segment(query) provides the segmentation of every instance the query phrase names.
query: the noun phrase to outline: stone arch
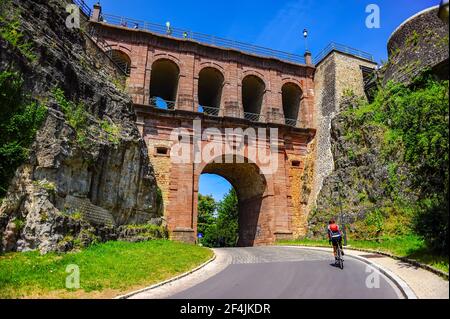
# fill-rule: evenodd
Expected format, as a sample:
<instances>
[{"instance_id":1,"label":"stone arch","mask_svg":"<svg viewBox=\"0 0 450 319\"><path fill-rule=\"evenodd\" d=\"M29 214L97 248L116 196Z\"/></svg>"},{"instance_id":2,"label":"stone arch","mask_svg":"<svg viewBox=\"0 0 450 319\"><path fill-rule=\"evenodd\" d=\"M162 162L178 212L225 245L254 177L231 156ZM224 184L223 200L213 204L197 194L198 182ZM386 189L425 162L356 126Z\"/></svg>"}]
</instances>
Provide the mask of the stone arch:
<instances>
[{"instance_id":1,"label":"stone arch","mask_svg":"<svg viewBox=\"0 0 450 319\"><path fill-rule=\"evenodd\" d=\"M180 74L180 66L171 59L165 57L155 60L152 65L150 84L150 99L159 98L166 101L173 102L177 101L178 85Z\"/></svg>"},{"instance_id":2,"label":"stone arch","mask_svg":"<svg viewBox=\"0 0 450 319\"><path fill-rule=\"evenodd\" d=\"M237 245L241 247L250 246L265 240L272 236L272 225L268 222L264 222L265 218L261 215L267 216L268 202L268 180L265 175L261 172L257 164L247 159L242 157L238 160L235 154L231 163L225 161L226 157L223 155L207 163L202 164L198 169L198 176L205 174L215 174L224 178L232 185L236 192L238 197L239 213L239 239ZM197 206L195 210L194 218L197 218Z\"/></svg>"},{"instance_id":3,"label":"stone arch","mask_svg":"<svg viewBox=\"0 0 450 319\"><path fill-rule=\"evenodd\" d=\"M284 115L286 124L297 126L297 122L299 118L300 110L301 106L301 102L303 98L303 92L300 86L293 82L285 82L282 87L281 92L282 90L282 102Z\"/></svg>"},{"instance_id":4,"label":"stone arch","mask_svg":"<svg viewBox=\"0 0 450 319\"><path fill-rule=\"evenodd\" d=\"M291 77L283 77L282 80L281 86L282 84L282 86L288 83L293 83L297 85L304 93L305 96L306 92L304 92L303 84L302 82L304 81L301 81L295 78ZM280 92L281 94L281 91Z\"/></svg>"},{"instance_id":5,"label":"stone arch","mask_svg":"<svg viewBox=\"0 0 450 319\"><path fill-rule=\"evenodd\" d=\"M123 44L119 43L115 43L113 44L109 44L109 46L111 49L115 49L123 52L129 55L131 55L131 49L127 46Z\"/></svg>"},{"instance_id":6,"label":"stone arch","mask_svg":"<svg viewBox=\"0 0 450 319\"><path fill-rule=\"evenodd\" d=\"M212 115L218 115L222 100L223 87L225 82L225 78L222 72L216 68L210 66L206 66L200 70L198 77L199 77L198 86L198 101L201 106L204 107L212 108L211 112L215 114ZM209 112L205 108L203 112Z\"/></svg>"},{"instance_id":7,"label":"stone arch","mask_svg":"<svg viewBox=\"0 0 450 319\"><path fill-rule=\"evenodd\" d=\"M129 55L116 45L117 46L109 46L109 50L106 53L121 70L128 76L130 76L131 68L131 59Z\"/></svg>"},{"instance_id":8,"label":"stone arch","mask_svg":"<svg viewBox=\"0 0 450 319\"><path fill-rule=\"evenodd\" d=\"M180 71L180 75L183 76L184 69L184 65L182 61L175 56L171 54L165 53L155 53L153 56L153 63L159 60L164 59L172 61L175 65L176 64Z\"/></svg>"},{"instance_id":9,"label":"stone arch","mask_svg":"<svg viewBox=\"0 0 450 319\"><path fill-rule=\"evenodd\" d=\"M204 69L202 68L210 67L215 68L219 71L221 72L225 79L225 70L223 66L217 63L213 62L203 62L201 63L200 64L200 70Z\"/></svg>"},{"instance_id":10,"label":"stone arch","mask_svg":"<svg viewBox=\"0 0 450 319\"><path fill-rule=\"evenodd\" d=\"M242 80L246 77L250 75L252 75L258 78L264 83L266 90L269 90L270 84L265 78L264 74L256 70L248 69L242 72L241 81L241 86L242 84Z\"/></svg>"},{"instance_id":11,"label":"stone arch","mask_svg":"<svg viewBox=\"0 0 450 319\"><path fill-rule=\"evenodd\" d=\"M251 74L247 74L242 80L242 101L243 109L245 113L257 114L261 114L263 107L264 98L266 90L266 85L263 79L257 75Z\"/></svg>"}]
</instances>

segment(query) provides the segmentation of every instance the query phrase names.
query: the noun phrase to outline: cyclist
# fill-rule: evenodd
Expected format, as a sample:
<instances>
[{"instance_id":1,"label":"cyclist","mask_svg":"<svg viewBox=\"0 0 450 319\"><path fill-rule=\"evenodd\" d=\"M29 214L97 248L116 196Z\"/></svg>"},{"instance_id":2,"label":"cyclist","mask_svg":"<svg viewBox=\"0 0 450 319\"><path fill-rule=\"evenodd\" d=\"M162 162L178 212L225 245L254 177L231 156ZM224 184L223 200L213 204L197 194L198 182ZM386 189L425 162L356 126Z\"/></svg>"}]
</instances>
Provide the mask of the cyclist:
<instances>
[{"instance_id":1,"label":"cyclist","mask_svg":"<svg viewBox=\"0 0 450 319\"><path fill-rule=\"evenodd\" d=\"M337 245L339 245L341 249L342 255L344 255L344 252L342 246L342 232L341 232L339 227L336 223L334 219L331 219L329 222L328 229L327 227L328 233L328 237L330 245L332 242L333 246L333 252L336 260L337 262Z\"/></svg>"}]
</instances>

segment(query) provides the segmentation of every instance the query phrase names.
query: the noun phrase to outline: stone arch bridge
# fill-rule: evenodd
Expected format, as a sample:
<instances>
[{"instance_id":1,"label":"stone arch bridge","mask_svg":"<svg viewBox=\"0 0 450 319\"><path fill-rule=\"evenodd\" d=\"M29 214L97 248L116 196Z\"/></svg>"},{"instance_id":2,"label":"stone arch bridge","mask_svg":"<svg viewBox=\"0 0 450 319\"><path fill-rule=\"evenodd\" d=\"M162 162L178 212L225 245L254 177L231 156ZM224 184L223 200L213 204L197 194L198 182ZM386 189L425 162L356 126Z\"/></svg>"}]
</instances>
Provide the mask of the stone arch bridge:
<instances>
[{"instance_id":1,"label":"stone arch bridge","mask_svg":"<svg viewBox=\"0 0 450 319\"><path fill-rule=\"evenodd\" d=\"M150 161L154 168L158 186L163 193L164 212L171 238L195 243L197 235L197 205L200 174L208 173L218 174L228 180L234 187L238 195L239 205L239 246L270 244L276 240L295 237L305 234L316 153L317 108L314 80L316 69L308 52L304 57L284 55L278 51L258 53L261 48L255 47L257 55L243 48L197 41L185 32L176 37L168 27L166 35L150 31L139 23L101 14L101 7L96 4L89 25L90 33L124 72L128 91L132 96L137 117L137 124L148 147ZM267 163L254 155L255 138L257 147L276 164L267 169ZM174 161L175 148L182 147L190 160ZM195 161L197 149L209 149L208 156L199 156Z\"/></svg>"}]
</instances>

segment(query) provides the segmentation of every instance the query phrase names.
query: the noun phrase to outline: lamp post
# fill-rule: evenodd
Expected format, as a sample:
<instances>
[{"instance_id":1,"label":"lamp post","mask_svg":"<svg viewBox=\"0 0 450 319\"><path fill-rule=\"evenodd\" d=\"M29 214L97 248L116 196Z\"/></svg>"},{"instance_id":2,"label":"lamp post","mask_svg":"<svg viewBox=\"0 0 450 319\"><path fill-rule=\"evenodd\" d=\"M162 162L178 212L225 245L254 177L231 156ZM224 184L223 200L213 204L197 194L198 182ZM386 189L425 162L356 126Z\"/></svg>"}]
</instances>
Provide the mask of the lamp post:
<instances>
[{"instance_id":1,"label":"lamp post","mask_svg":"<svg viewBox=\"0 0 450 319\"><path fill-rule=\"evenodd\" d=\"M166 33L168 36L172 35L172 30L170 21L167 21L166 24Z\"/></svg>"},{"instance_id":2,"label":"lamp post","mask_svg":"<svg viewBox=\"0 0 450 319\"><path fill-rule=\"evenodd\" d=\"M308 52L309 52L308 45L307 36L308 38L308 30L305 28L303 31L303 36L305 40L305 51Z\"/></svg>"}]
</instances>

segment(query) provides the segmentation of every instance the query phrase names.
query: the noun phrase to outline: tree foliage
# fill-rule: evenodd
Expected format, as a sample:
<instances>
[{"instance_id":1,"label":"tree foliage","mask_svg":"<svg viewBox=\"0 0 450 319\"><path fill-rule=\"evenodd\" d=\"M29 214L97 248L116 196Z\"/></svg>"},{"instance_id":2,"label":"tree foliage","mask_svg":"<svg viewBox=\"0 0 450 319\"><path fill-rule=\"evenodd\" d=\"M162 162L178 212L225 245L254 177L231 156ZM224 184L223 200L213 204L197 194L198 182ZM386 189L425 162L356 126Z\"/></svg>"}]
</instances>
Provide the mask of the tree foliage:
<instances>
[{"instance_id":1,"label":"tree foliage","mask_svg":"<svg viewBox=\"0 0 450 319\"><path fill-rule=\"evenodd\" d=\"M229 192L219 204L218 207L218 216L217 223L219 238L219 242L220 246L231 247L236 246L238 237L238 219L239 215L238 208L238 200L237 195L233 187Z\"/></svg>"},{"instance_id":2,"label":"tree foliage","mask_svg":"<svg viewBox=\"0 0 450 319\"><path fill-rule=\"evenodd\" d=\"M215 221L216 219L214 215L217 207L217 204L212 196L208 195L204 195L198 194L198 218L197 227L198 233L201 233L203 235L202 242L203 245L210 246L214 239L212 235L215 234Z\"/></svg>"},{"instance_id":3,"label":"tree foliage","mask_svg":"<svg viewBox=\"0 0 450 319\"><path fill-rule=\"evenodd\" d=\"M235 247L238 239L238 199L235 190L231 189L224 199L217 204L211 196L199 195L198 214L198 232L203 234L201 241L202 244L209 247Z\"/></svg>"}]
</instances>

